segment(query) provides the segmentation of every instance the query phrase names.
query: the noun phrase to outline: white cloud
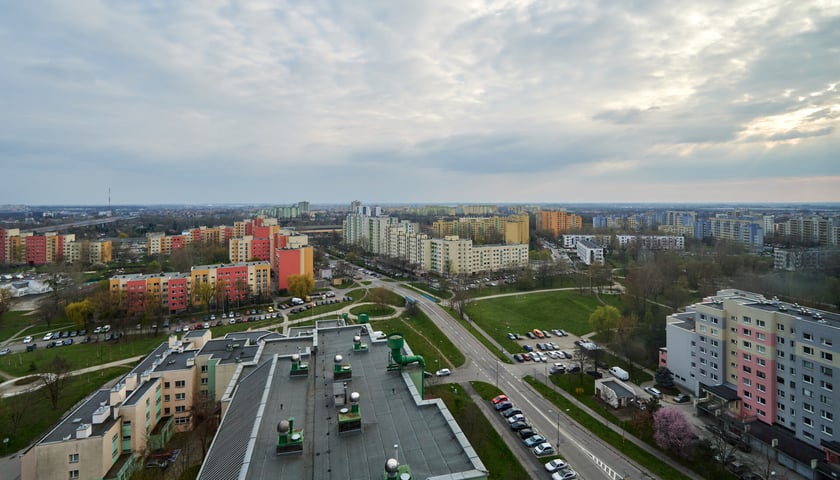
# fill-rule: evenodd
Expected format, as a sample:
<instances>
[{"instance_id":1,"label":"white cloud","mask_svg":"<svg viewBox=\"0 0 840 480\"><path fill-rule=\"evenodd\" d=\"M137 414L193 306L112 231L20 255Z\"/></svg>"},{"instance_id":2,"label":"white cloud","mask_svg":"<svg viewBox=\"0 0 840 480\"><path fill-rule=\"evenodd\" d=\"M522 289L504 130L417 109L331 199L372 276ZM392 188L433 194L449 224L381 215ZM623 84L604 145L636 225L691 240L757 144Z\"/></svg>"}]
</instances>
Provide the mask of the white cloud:
<instances>
[{"instance_id":1,"label":"white cloud","mask_svg":"<svg viewBox=\"0 0 840 480\"><path fill-rule=\"evenodd\" d=\"M773 1L676 3L553 2L505 1L364 3L354 2L234 2L116 3L81 1L56 2L46 9L23 3L11 4L0 22L0 51L8 61L0 83L0 159L20 175L65 164L65 175L43 177L55 183L37 191L20 184L5 190L6 201L90 203L85 182L118 181L150 171L166 176L155 195L133 190L126 202L161 201L344 201L363 188L382 201L536 201L612 199L666 201L695 182L718 182L720 166L727 166L727 177L751 185L758 164L762 180L821 177L837 182L840 166L829 159L840 142L840 69L834 49L840 40L840 6L832 2L806 1L783 4ZM803 189L801 200L840 200L840 183L836 189ZM206 189L207 183L228 181L230 189ZM743 202L760 192L743 187Z\"/></svg>"}]
</instances>

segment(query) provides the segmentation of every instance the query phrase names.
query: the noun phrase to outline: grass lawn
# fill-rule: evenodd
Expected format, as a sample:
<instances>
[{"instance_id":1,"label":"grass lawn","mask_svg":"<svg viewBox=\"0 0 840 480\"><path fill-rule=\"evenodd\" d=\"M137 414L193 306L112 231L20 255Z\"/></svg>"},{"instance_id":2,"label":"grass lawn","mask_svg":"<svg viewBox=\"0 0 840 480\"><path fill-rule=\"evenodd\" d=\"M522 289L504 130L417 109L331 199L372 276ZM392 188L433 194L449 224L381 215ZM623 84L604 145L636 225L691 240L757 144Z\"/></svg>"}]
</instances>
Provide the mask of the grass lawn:
<instances>
[{"instance_id":1,"label":"grass lawn","mask_svg":"<svg viewBox=\"0 0 840 480\"><path fill-rule=\"evenodd\" d=\"M462 366L465 361L465 357L449 339L437 327L424 313L418 312L415 317L408 319L404 316L396 319L380 320L373 320L371 324L375 330L381 330L387 334L396 333L402 333L406 341L414 354L423 356L426 364L426 371L433 371L447 366L454 367Z\"/></svg>"},{"instance_id":2,"label":"grass lawn","mask_svg":"<svg viewBox=\"0 0 840 480\"><path fill-rule=\"evenodd\" d=\"M380 306L372 304L364 304L366 305L361 305L351 308L350 313L353 315L357 316L361 314L368 314L369 317L385 317L393 314L397 311L392 307L386 305Z\"/></svg>"},{"instance_id":3,"label":"grass lawn","mask_svg":"<svg viewBox=\"0 0 840 480\"><path fill-rule=\"evenodd\" d=\"M39 316L35 315L29 315L29 311L9 311L0 316L0 342L4 341L11 338L21 330L27 327L31 327L19 337L30 335L37 338L41 337L48 332L64 329L69 329L71 324L63 318L57 318L52 322L50 328L43 324L33 325Z\"/></svg>"},{"instance_id":4,"label":"grass lawn","mask_svg":"<svg viewBox=\"0 0 840 480\"><path fill-rule=\"evenodd\" d=\"M418 291L425 292L440 298L446 299L451 297L451 292L442 290L436 289L425 283L421 282L413 282L408 285Z\"/></svg>"},{"instance_id":5,"label":"grass lawn","mask_svg":"<svg viewBox=\"0 0 840 480\"><path fill-rule=\"evenodd\" d=\"M58 421L65 412L96 389L106 382L128 372L128 368L110 368L87 374L69 378L59 397L58 409L53 410L45 391L35 391L16 396L0 399L0 430L4 438L8 437L10 441L5 451L14 452L24 447L41 435L52 425ZM11 412L17 412L21 415L18 427L14 429L11 420Z\"/></svg>"},{"instance_id":6,"label":"grass lawn","mask_svg":"<svg viewBox=\"0 0 840 480\"><path fill-rule=\"evenodd\" d=\"M65 359L70 365L71 370L75 370L149 353L156 347L166 340L166 334L155 336L139 336L128 341L110 342L101 341L96 343L78 344L47 349L43 341L34 352L23 352L5 356L0 363L0 370L15 376L21 376L33 373L59 355Z\"/></svg>"},{"instance_id":7,"label":"grass lawn","mask_svg":"<svg viewBox=\"0 0 840 480\"><path fill-rule=\"evenodd\" d=\"M448 384L426 387L426 397L437 397L442 399L456 420L483 463L489 472L488 479L518 479L529 478L528 474L500 436L492 427L487 419L480 411L465 390L456 384Z\"/></svg>"},{"instance_id":8,"label":"grass lawn","mask_svg":"<svg viewBox=\"0 0 840 480\"><path fill-rule=\"evenodd\" d=\"M594 295L582 295L570 290L524 294L482 300L478 299L468 304L466 310L470 318L508 350L514 352L519 351L519 346L514 342L507 339L507 332L523 334L535 328L546 330L561 328L577 335L581 335L590 332L589 316L601 304ZM601 295L601 298L610 304L620 307L620 299L616 296Z\"/></svg>"},{"instance_id":9,"label":"grass lawn","mask_svg":"<svg viewBox=\"0 0 840 480\"><path fill-rule=\"evenodd\" d=\"M346 297L347 296L351 297L354 301L358 301L366 296L367 293L367 289L361 288L357 289L355 289L350 291L346 293Z\"/></svg>"}]
</instances>

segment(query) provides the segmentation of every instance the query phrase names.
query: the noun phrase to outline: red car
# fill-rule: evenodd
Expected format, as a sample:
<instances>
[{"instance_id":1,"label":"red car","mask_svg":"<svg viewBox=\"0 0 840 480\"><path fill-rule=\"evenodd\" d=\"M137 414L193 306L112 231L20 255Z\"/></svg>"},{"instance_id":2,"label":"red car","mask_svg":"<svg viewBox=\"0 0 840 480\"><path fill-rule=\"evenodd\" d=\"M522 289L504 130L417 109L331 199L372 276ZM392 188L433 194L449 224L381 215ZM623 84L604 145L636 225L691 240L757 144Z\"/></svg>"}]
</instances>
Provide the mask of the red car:
<instances>
[{"instance_id":1,"label":"red car","mask_svg":"<svg viewBox=\"0 0 840 480\"><path fill-rule=\"evenodd\" d=\"M499 403L504 401L508 401L508 397L506 395L502 394L495 397L491 400L493 405L495 405Z\"/></svg>"}]
</instances>

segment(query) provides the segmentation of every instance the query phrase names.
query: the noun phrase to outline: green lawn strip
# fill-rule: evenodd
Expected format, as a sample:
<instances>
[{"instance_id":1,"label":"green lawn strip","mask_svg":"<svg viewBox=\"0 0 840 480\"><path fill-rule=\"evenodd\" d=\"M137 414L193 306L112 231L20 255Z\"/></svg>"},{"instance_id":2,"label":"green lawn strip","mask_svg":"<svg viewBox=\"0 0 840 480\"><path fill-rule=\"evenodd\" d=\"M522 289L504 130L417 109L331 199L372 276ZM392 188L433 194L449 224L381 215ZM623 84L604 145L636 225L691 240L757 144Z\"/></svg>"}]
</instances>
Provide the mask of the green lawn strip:
<instances>
[{"instance_id":1,"label":"green lawn strip","mask_svg":"<svg viewBox=\"0 0 840 480\"><path fill-rule=\"evenodd\" d=\"M489 401L495 397L503 393L497 386L484 382L476 381L472 381L471 384L480 397L485 400Z\"/></svg>"},{"instance_id":2,"label":"green lawn strip","mask_svg":"<svg viewBox=\"0 0 840 480\"><path fill-rule=\"evenodd\" d=\"M269 319L252 322L247 322L232 324L234 325L227 324L217 327L213 327L211 330L213 339L220 338L227 334L227 333L266 329L269 325L275 325L282 323L283 319L278 317L278 318Z\"/></svg>"},{"instance_id":3,"label":"green lawn strip","mask_svg":"<svg viewBox=\"0 0 840 480\"><path fill-rule=\"evenodd\" d=\"M446 385L429 386L425 389L427 396L441 398L457 422L489 472L488 479L516 479L529 478L528 474L500 436L481 412L464 389L455 384L444 384Z\"/></svg>"},{"instance_id":4,"label":"green lawn strip","mask_svg":"<svg viewBox=\"0 0 840 480\"><path fill-rule=\"evenodd\" d=\"M43 389L10 397L0 398L0 432L9 439L9 443L6 447L7 452L14 452L24 447L43 434L79 401L108 381L128 372L127 368L114 367L68 378L67 383L61 391L59 399L58 408L54 410ZM18 428L13 430L9 412L22 411L22 417Z\"/></svg>"},{"instance_id":5,"label":"green lawn strip","mask_svg":"<svg viewBox=\"0 0 840 480\"><path fill-rule=\"evenodd\" d=\"M401 318L382 320L375 320L371 323L376 330L381 330L387 334L396 333L402 333L414 354L423 356L426 363L426 370L434 370L448 366L459 367L465 363L465 356L438 328L425 314L420 312L413 318L408 320Z\"/></svg>"},{"instance_id":6,"label":"green lawn strip","mask_svg":"<svg viewBox=\"0 0 840 480\"><path fill-rule=\"evenodd\" d=\"M549 387L529 376L524 379L543 396L588 430L618 450L624 455L630 458L660 478L689 480L689 478L663 461L632 442L628 442L623 439L622 435L614 431L575 405L561 394L556 392ZM592 392L578 395L579 400L589 397Z\"/></svg>"},{"instance_id":7,"label":"green lawn strip","mask_svg":"<svg viewBox=\"0 0 840 480\"><path fill-rule=\"evenodd\" d=\"M392 315L397 311L393 308L386 305L381 306L373 304L366 304L364 305L359 305L350 309L350 313L355 316L362 314L368 314L369 317L383 317Z\"/></svg>"},{"instance_id":8,"label":"green lawn strip","mask_svg":"<svg viewBox=\"0 0 840 480\"><path fill-rule=\"evenodd\" d=\"M601 304L594 295L580 295L574 290L561 291L543 292L477 300L469 303L466 308L468 315L481 327L503 345L510 342L505 335L509 332L522 334L535 328L546 330L557 329L564 329L577 335L581 335L590 332L589 316ZM620 299L616 296L601 295L601 298L609 304L620 306Z\"/></svg>"},{"instance_id":9,"label":"green lawn strip","mask_svg":"<svg viewBox=\"0 0 840 480\"><path fill-rule=\"evenodd\" d=\"M94 343L81 344L77 343L70 346L65 346L48 349L42 344L33 352L23 352L5 356L0 361L0 370L15 376L21 376L36 373L31 368L33 363L36 371L52 361L53 357L60 356L68 362L71 370L75 370L94 366L140 355L146 355L152 350L166 340L167 335L160 335L155 337L143 336L130 336L129 341L102 341Z\"/></svg>"},{"instance_id":10,"label":"green lawn strip","mask_svg":"<svg viewBox=\"0 0 840 480\"><path fill-rule=\"evenodd\" d=\"M460 323L465 328L494 355L502 361L506 363L513 363L513 361L510 357L499 350L493 343L477 330L471 322L459 318L456 311L448 307L441 307L454 319Z\"/></svg>"},{"instance_id":11,"label":"green lawn strip","mask_svg":"<svg viewBox=\"0 0 840 480\"><path fill-rule=\"evenodd\" d=\"M627 371L630 375L631 382L640 385L645 382L653 380L653 376L632 364L614 355L606 350L602 350L602 354L601 361L602 361L610 366L618 366Z\"/></svg>"},{"instance_id":12,"label":"green lawn strip","mask_svg":"<svg viewBox=\"0 0 840 480\"><path fill-rule=\"evenodd\" d=\"M346 296L347 296L351 297L354 301L358 301L366 296L367 292L367 289L361 288L357 289L355 289L348 292L347 292Z\"/></svg>"},{"instance_id":13,"label":"green lawn strip","mask_svg":"<svg viewBox=\"0 0 840 480\"><path fill-rule=\"evenodd\" d=\"M447 299L451 297L451 292L433 288L429 285L421 282L412 282L406 285L418 291L428 293L439 298Z\"/></svg>"}]
</instances>

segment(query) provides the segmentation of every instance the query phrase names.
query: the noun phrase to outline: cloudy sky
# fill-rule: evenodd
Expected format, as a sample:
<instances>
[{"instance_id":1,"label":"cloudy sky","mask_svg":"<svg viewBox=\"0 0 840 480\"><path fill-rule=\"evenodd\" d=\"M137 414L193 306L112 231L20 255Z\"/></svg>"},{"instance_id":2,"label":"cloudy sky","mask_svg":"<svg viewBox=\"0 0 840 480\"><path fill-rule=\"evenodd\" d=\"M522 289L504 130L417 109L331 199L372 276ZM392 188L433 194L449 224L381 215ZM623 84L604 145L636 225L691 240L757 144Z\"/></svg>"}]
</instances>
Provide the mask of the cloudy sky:
<instances>
[{"instance_id":1,"label":"cloudy sky","mask_svg":"<svg viewBox=\"0 0 840 480\"><path fill-rule=\"evenodd\" d=\"M59 1L5 1L0 9L0 172L0 203L105 204L109 186L113 203L265 203L426 202L793 202L840 201L840 3L834 0L645 1L331 1Z\"/></svg>"}]
</instances>

